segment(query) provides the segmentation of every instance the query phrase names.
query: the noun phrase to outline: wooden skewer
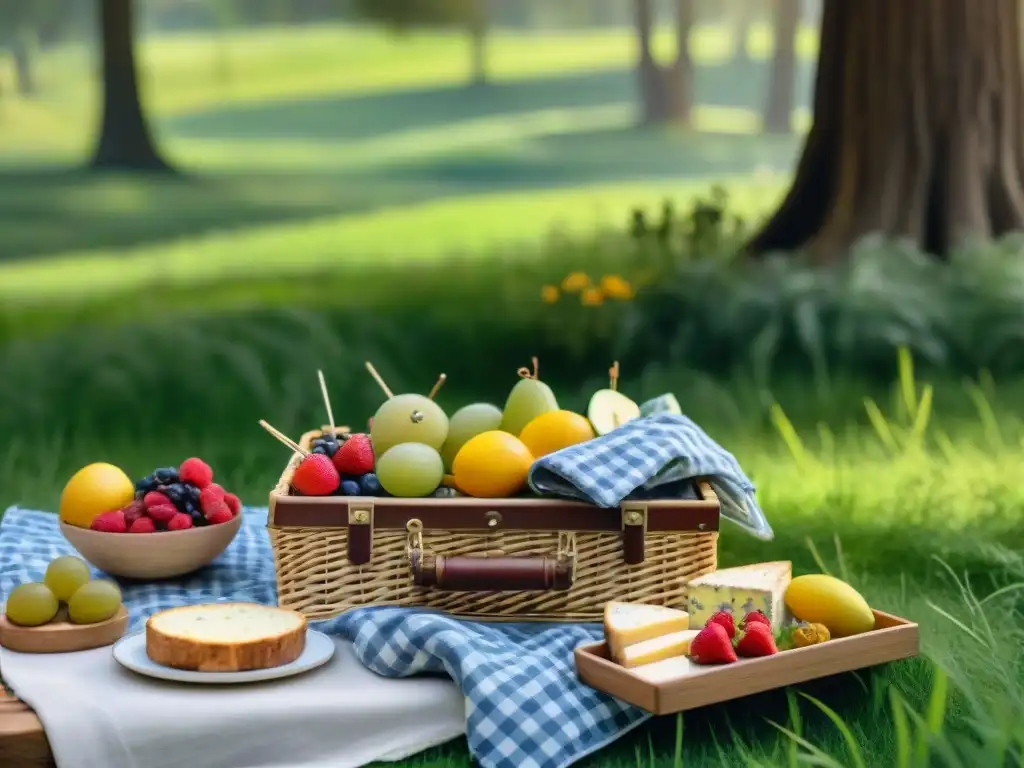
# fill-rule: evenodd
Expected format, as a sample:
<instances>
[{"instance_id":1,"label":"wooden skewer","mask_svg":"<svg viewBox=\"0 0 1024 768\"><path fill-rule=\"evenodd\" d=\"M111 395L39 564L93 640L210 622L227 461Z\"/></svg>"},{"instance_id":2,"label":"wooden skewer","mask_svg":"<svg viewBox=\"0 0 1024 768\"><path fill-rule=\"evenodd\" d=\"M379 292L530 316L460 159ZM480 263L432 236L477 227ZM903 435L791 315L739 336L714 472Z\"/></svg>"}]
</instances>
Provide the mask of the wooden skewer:
<instances>
[{"instance_id":1,"label":"wooden skewer","mask_svg":"<svg viewBox=\"0 0 1024 768\"><path fill-rule=\"evenodd\" d=\"M619 376L619 362L615 361L609 370L610 382L610 389L613 391L617 391Z\"/></svg>"},{"instance_id":2,"label":"wooden skewer","mask_svg":"<svg viewBox=\"0 0 1024 768\"><path fill-rule=\"evenodd\" d=\"M428 399L433 400L436 395L445 382L446 380L446 373L441 373L437 381L428 395Z\"/></svg>"},{"instance_id":3,"label":"wooden skewer","mask_svg":"<svg viewBox=\"0 0 1024 768\"><path fill-rule=\"evenodd\" d=\"M365 364L367 370L375 380L385 394L388 399L394 398L394 396L391 390L372 364L368 360Z\"/></svg>"},{"instance_id":4,"label":"wooden skewer","mask_svg":"<svg viewBox=\"0 0 1024 768\"><path fill-rule=\"evenodd\" d=\"M330 433L332 437L336 437L336 426L325 380L322 370L317 370L319 382L330 426Z\"/></svg>"},{"instance_id":5,"label":"wooden skewer","mask_svg":"<svg viewBox=\"0 0 1024 768\"><path fill-rule=\"evenodd\" d=\"M305 458L310 453L299 446L299 445L264 420L260 419L259 423L267 432L291 449Z\"/></svg>"}]
</instances>

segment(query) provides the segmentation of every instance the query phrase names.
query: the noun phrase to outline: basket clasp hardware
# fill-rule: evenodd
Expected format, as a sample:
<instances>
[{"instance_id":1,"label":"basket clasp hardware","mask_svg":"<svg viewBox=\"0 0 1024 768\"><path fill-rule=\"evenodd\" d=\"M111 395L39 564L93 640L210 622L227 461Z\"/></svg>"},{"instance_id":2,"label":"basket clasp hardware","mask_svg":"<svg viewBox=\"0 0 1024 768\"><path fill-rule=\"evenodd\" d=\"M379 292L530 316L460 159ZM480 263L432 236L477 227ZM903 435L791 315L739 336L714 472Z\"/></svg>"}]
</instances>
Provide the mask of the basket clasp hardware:
<instances>
[{"instance_id":1,"label":"basket clasp hardware","mask_svg":"<svg viewBox=\"0 0 1024 768\"><path fill-rule=\"evenodd\" d=\"M639 565L645 561L645 543L648 521L648 510L646 504L638 502L628 502L621 505L623 540L623 554L624 562L628 565Z\"/></svg>"},{"instance_id":2,"label":"basket clasp hardware","mask_svg":"<svg viewBox=\"0 0 1024 768\"><path fill-rule=\"evenodd\" d=\"M372 556L373 530L373 520L374 510L372 502L350 503L347 512L347 551L349 562L353 565L364 565L369 562Z\"/></svg>"},{"instance_id":3,"label":"basket clasp hardware","mask_svg":"<svg viewBox=\"0 0 1024 768\"><path fill-rule=\"evenodd\" d=\"M415 518L409 520L406 525L407 535L407 552L410 554L414 552L422 552L423 548L423 536L422 538L423 525L420 520Z\"/></svg>"}]
</instances>

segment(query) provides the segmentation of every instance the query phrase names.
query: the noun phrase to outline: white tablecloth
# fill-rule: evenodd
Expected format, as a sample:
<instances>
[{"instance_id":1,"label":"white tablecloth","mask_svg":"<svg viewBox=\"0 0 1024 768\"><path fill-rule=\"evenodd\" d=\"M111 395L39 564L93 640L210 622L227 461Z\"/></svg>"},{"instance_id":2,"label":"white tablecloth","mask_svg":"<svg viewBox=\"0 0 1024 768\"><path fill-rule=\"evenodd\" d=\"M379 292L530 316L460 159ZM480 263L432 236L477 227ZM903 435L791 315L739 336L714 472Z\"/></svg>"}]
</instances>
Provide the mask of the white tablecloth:
<instances>
[{"instance_id":1,"label":"white tablecloth","mask_svg":"<svg viewBox=\"0 0 1024 768\"><path fill-rule=\"evenodd\" d=\"M58 768L355 768L377 760L399 760L465 733L465 702L451 680L434 678L384 679L365 669L354 657L350 643L335 638L336 654L326 666L290 679L236 686L190 685L153 680L125 670L112 657L110 647L70 654L23 654L0 650L0 675L17 696L34 709L44 725Z\"/></svg>"}]
</instances>

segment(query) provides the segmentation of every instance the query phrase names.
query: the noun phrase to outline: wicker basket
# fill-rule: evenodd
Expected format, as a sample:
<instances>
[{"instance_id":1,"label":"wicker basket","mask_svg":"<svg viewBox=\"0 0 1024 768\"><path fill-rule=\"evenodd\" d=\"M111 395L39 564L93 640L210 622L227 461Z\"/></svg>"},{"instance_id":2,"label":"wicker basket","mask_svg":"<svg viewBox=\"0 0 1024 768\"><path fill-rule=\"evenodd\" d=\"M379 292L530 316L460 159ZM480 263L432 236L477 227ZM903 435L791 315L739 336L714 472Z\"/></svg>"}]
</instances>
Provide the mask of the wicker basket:
<instances>
[{"instance_id":1,"label":"wicker basket","mask_svg":"<svg viewBox=\"0 0 1024 768\"><path fill-rule=\"evenodd\" d=\"M294 455L270 497L269 531L274 553L280 606L298 610L313 619L330 618L352 608L370 605L415 606L442 610L457 616L488 620L537 621L600 621L605 603L611 599L685 607L687 581L716 569L720 502L708 484L698 480L699 500L624 502L621 508L605 509L578 502L538 499L311 497L290 495L290 479L301 457ZM300 444L308 449L321 430L304 434Z\"/></svg>"}]
</instances>

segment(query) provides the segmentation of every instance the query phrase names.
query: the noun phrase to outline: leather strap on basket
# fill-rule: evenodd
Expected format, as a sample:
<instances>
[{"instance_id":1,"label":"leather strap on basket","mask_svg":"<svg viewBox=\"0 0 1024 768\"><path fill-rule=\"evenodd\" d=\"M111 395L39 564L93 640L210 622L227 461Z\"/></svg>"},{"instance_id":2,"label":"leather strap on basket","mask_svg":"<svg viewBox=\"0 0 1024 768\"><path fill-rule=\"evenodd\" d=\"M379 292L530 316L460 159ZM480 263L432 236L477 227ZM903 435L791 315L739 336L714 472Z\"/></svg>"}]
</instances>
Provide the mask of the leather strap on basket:
<instances>
[{"instance_id":1,"label":"leather strap on basket","mask_svg":"<svg viewBox=\"0 0 1024 768\"><path fill-rule=\"evenodd\" d=\"M626 503L622 505L623 557L626 565L639 565L645 561L645 543L647 527L647 511L645 506L641 504L632 504Z\"/></svg>"},{"instance_id":2,"label":"leather strap on basket","mask_svg":"<svg viewBox=\"0 0 1024 768\"><path fill-rule=\"evenodd\" d=\"M408 554L413 583L419 587L448 591L498 592L568 590L573 586L575 566L575 539L573 534L559 534L558 552L553 556L508 556L504 555L466 556L447 556L423 551L422 543L422 524L417 519L408 523Z\"/></svg>"},{"instance_id":3,"label":"leather strap on basket","mask_svg":"<svg viewBox=\"0 0 1024 768\"><path fill-rule=\"evenodd\" d=\"M373 504L349 504L348 513L347 540L347 554L349 562L353 565L360 566L370 562L372 555L373 529Z\"/></svg>"}]
</instances>

